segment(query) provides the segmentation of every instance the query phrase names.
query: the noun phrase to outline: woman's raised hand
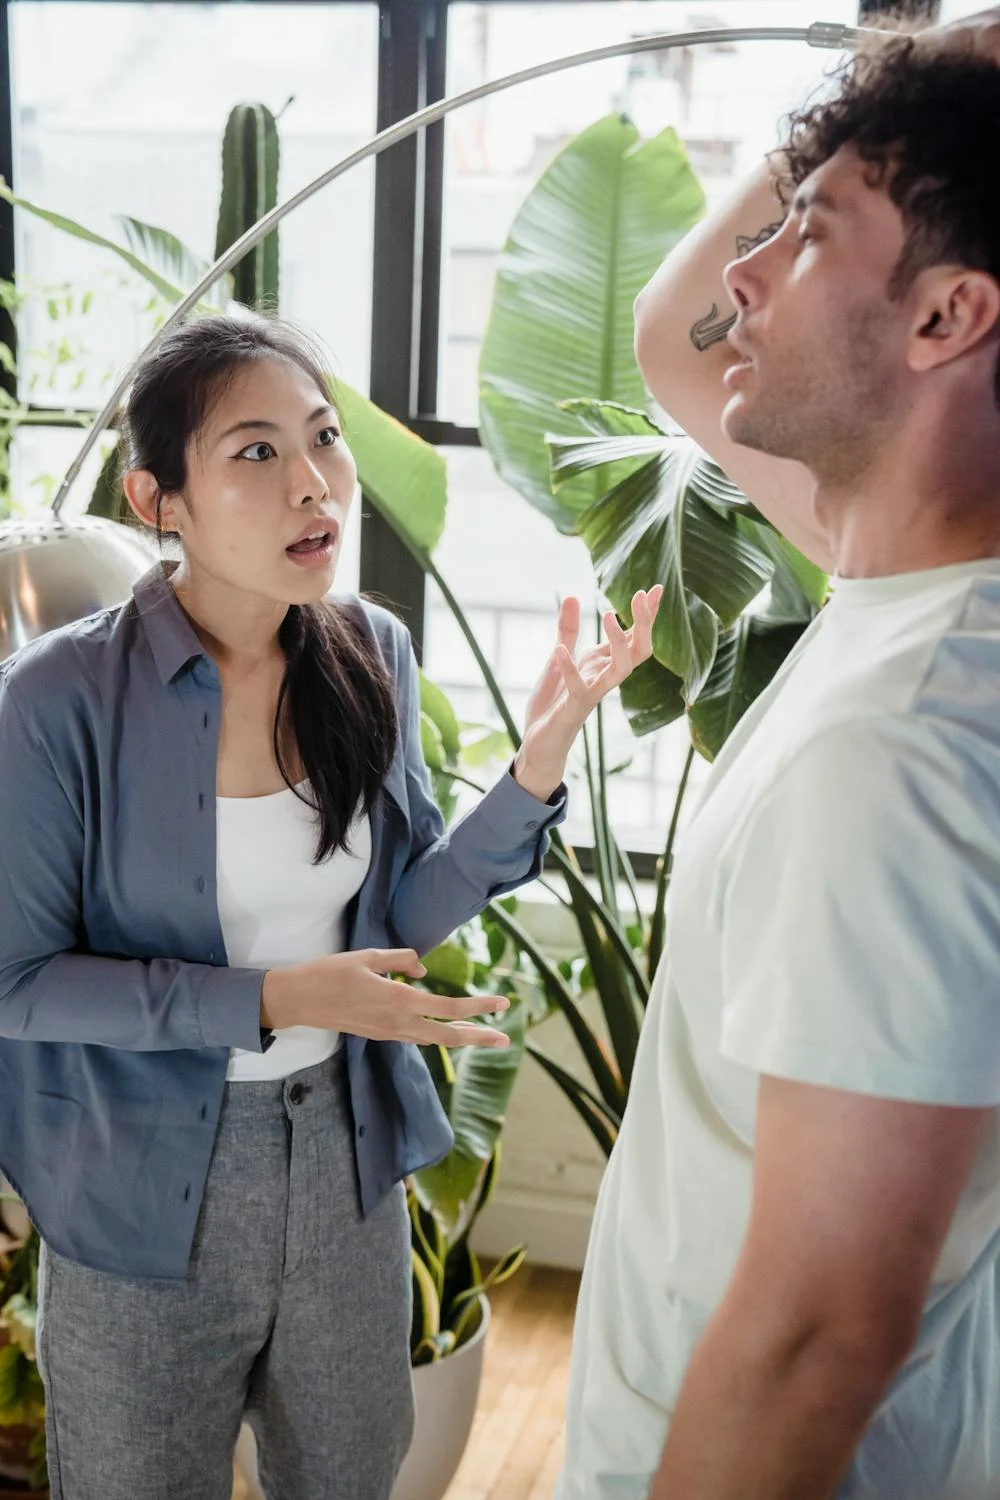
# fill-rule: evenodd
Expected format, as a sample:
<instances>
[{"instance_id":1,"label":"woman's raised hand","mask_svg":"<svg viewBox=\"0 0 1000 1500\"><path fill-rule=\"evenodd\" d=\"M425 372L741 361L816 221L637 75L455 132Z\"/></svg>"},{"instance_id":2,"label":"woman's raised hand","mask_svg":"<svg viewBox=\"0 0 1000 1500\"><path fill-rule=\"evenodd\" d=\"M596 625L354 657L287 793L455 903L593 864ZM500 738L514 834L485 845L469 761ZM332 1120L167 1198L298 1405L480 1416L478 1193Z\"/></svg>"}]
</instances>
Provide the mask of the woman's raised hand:
<instances>
[{"instance_id":1,"label":"woman's raised hand","mask_svg":"<svg viewBox=\"0 0 1000 1500\"><path fill-rule=\"evenodd\" d=\"M626 631L612 610L602 616L606 640L575 657L580 625L580 603L575 597L566 599L559 610L557 643L527 705L524 735L512 772L520 785L544 802L563 780L568 754L584 722L600 701L652 655L652 630L664 589L659 585L636 593L632 601L633 626Z\"/></svg>"},{"instance_id":2,"label":"woman's raised hand","mask_svg":"<svg viewBox=\"0 0 1000 1500\"><path fill-rule=\"evenodd\" d=\"M415 951L367 949L334 954L286 969L266 972L261 992L261 1026L276 1029L303 1024L379 1040L393 1040L454 1048L472 1045L506 1047L510 1041L504 1033L472 1020L481 1014L500 1014L508 1009L510 1001L500 996L450 997L434 996L388 977L392 972L420 979L427 972Z\"/></svg>"}]
</instances>

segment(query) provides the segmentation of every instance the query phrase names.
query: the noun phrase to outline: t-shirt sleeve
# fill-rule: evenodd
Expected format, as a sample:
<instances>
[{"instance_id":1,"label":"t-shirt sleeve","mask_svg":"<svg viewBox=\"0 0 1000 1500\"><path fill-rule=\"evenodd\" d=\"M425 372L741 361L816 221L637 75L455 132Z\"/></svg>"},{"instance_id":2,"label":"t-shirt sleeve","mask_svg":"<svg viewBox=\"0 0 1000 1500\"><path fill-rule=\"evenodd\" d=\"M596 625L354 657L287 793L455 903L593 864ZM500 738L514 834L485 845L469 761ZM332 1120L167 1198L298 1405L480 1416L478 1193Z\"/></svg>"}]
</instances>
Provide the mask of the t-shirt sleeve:
<instances>
[{"instance_id":1,"label":"t-shirt sleeve","mask_svg":"<svg viewBox=\"0 0 1000 1500\"><path fill-rule=\"evenodd\" d=\"M819 733L778 777L734 837L729 880L723 894L721 1052L731 1061L780 1077L884 1097L947 1105L984 1106L1000 1103L1000 747L971 731L909 715L829 728Z\"/></svg>"}]
</instances>

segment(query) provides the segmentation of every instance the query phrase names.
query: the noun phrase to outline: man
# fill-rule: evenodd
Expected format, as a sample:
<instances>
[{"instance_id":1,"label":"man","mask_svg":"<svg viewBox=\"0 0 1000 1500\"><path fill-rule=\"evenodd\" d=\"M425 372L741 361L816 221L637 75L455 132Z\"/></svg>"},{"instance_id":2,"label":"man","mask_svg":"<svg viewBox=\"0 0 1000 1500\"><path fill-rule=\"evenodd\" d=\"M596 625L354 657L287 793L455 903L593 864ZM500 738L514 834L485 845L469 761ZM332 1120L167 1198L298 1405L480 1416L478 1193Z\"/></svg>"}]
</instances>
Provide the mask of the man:
<instances>
[{"instance_id":1,"label":"man","mask_svg":"<svg viewBox=\"0 0 1000 1500\"><path fill-rule=\"evenodd\" d=\"M675 251L637 303L637 352L653 394L789 537L836 575L830 603L719 756L680 852L671 890L669 952L647 1013L625 1121L602 1188L580 1295L560 1500L998 1500L1000 1488L1000 367L1000 10L944 33L884 40L844 76L837 96L796 117L782 164L790 210L776 196L768 173Z\"/></svg>"}]
</instances>

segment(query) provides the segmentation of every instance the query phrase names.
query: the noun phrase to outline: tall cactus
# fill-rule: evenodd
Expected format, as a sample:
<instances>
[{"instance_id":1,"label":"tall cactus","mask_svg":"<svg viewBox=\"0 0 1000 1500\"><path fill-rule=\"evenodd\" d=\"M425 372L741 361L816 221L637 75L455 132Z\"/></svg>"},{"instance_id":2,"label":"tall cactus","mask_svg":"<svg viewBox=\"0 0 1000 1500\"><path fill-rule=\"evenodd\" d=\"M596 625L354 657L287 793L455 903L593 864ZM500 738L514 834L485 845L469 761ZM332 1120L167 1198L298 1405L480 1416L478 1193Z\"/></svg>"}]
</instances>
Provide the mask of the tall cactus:
<instances>
[{"instance_id":1,"label":"tall cactus","mask_svg":"<svg viewBox=\"0 0 1000 1500\"><path fill-rule=\"evenodd\" d=\"M223 175L215 254L217 259L251 226L277 204L279 159L279 142L276 118L266 105L255 103L236 106L229 115L225 132L222 157ZM234 297L248 307L277 309L279 289L279 256L278 233L276 229L243 258L234 269Z\"/></svg>"}]
</instances>

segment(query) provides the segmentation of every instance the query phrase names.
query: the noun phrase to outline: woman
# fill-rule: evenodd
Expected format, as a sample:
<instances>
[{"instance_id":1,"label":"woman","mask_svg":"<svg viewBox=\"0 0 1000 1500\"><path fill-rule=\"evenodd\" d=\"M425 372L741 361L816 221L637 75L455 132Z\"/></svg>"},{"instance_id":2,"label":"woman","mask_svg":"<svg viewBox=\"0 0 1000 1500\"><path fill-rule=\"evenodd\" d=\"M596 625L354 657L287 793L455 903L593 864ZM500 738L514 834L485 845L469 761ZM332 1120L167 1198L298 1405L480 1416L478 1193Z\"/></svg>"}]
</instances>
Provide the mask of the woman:
<instances>
[{"instance_id":1,"label":"woman","mask_svg":"<svg viewBox=\"0 0 1000 1500\"><path fill-rule=\"evenodd\" d=\"M406 630L387 612L355 598L327 601L357 476L317 357L290 327L252 316L207 318L171 332L137 372L125 416L125 494L142 523L179 538L181 563L152 567L127 604L50 634L8 660L0 673L0 1156L43 1236L40 1349L53 1500L229 1500L233 1444L245 1414L257 1433L263 1487L276 1500L383 1500L410 1441L409 1234L402 1177L448 1152L452 1136L415 1043L504 1045L504 1035L471 1019L506 1002L434 999L388 976L424 973L417 957L494 898L537 874L551 826L564 816L564 759L590 708L647 656L660 590L636 595L632 631L607 616L608 642L573 661L580 608L563 605L557 646L529 704L523 745L504 779L445 836L421 758L417 672Z\"/></svg>"}]
</instances>

